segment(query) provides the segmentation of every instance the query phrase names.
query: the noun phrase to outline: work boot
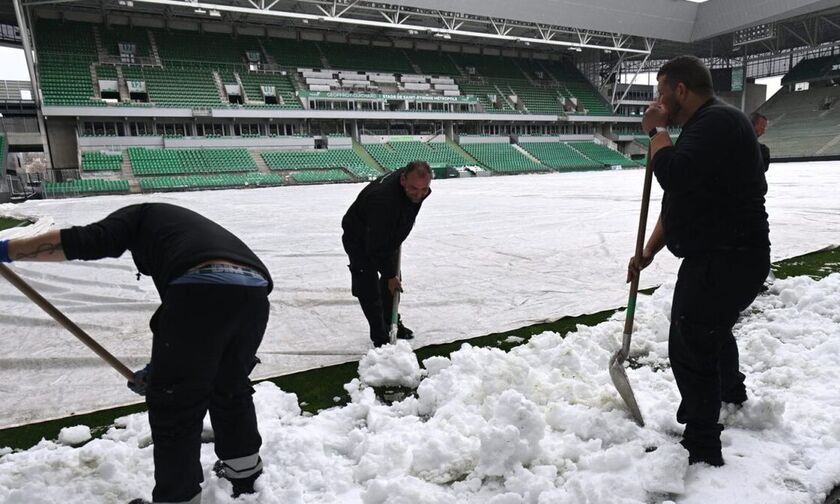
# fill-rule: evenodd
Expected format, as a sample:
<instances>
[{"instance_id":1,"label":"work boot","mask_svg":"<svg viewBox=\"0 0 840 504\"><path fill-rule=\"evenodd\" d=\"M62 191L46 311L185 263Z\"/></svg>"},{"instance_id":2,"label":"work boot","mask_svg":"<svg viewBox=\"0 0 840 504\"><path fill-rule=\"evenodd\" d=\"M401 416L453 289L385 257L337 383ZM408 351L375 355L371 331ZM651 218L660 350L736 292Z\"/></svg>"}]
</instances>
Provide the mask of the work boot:
<instances>
[{"instance_id":1,"label":"work boot","mask_svg":"<svg viewBox=\"0 0 840 504\"><path fill-rule=\"evenodd\" d=\"M405 327L400 320L397 327L397 333L396 335L397 339L409 340L413 339L413 331Z\"/></svg>"},{"instance_id":2,"label":"work boot","mask_svg":"<svg viewBox=\"0 0 840 504\"><path fill-rule=\"evenodd\" d=\"M687 425L680 443L689 453L689 464L706 463L715 467L719 467L724 465L722 454L720 439L720 433L723 428L721 424L713 424L715 425L698 428Z\"/></svg>"},{"instance_id":3,"label":"work boot","mask_svg":"<svg viewBox=\"0 0 840 504\"><path fill-rule=\"evenodd\" d=\"M715 467L720 467L725 464L720 451L714 452L713 451L700 453L696 452L689 452L689 465L693 465L699 463L705 463Z\"/></svg>"},{"instance_id":4,"label":"work boot","mask_svg":"<svg viewBox=\"0 0 840 504\"><path fill-rule=\"evenodd\" d=\"M262 469L247 477L243 478L229 478L227 475L226 467L223 461L217 460L214 465L213 470L217 477L227 479L232 485L232 496L236 498L244 494L251 494L255 493L254 484L256 480L262 473Z\"/></svg>"}]
</instances>

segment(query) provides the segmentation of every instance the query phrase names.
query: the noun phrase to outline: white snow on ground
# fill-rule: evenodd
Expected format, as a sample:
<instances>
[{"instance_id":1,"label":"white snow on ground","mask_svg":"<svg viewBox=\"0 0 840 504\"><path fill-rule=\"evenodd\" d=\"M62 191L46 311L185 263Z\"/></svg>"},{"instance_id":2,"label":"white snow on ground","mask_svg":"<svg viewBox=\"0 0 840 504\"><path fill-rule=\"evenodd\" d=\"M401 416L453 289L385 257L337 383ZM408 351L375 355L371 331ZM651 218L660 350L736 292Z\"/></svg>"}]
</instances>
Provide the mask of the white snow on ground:
<instances>
[{"instance_id":1,"label":"white snow on ground","mask_svg":"<svg viewBox=\"0 0 840 504\"><path fill-rule=\"evenodd\" d=\"M634 246L643 174L641 170L437 180L403 251L404 294L401 306L406 325L415 331L414 347L492 333L553 319L622 306L626 301L625 268ZM87 224L124 205L146 201L164 201L191 207L232 230L254 249L272 271L276 287L271 296L271 318L259 355L262 361L254 377L272 376L359 358L369 350L368 329L357 302L350 294L350 278L340 240L340 218L362 187L359 183L334 185L32 201L19 205L0 205L0 213L53 219L57 226ZM0 428L136 401L121 377L21 294L0 279ZM160 301L149 277L137 281L129 254L115 260L53 264L19 263L11 267L130 368L140 368L149 360L151 340L147 322ZM774 260L840 243L840 162L773 165L768 174L770 189L768 204ZM642 277L643 286L657 285L674 277L678 262L665 252ZM656 217L661 192L655 188L651 224ZM0 231L0 238L21 231Z\"/></svg>"},{"instance_id":2,"label":"white snow on ground","mask_svg":"<svg viewBox=\"0 0 840 504\"><path fill-rule=\"evenodd\" d=\"M650 296L640 296L631 355L644 365L627 371L646 422L645 429L635 426L608 377L608 360L618 347L623 324L622 312L595 327L582 327L562 340L556 333L543 333L509 352L465 345L450 358L434 357L425 361L428 375L418 384L417 395L387 406L378 400L373 390L356 378L346 385L353 402L312 415L302 415L296 397L265 381L257 386L255 398L262 436L265 473L257 482L258 494L236 500L243 503L444 504L715 503L764 504L822 503L830 489L840 481L840 370L837 365L840 354L840 273L817 282L804 276L777 281L766 294L761 295L735 328L750 398L740 410L725 410L723 438L725 467L687 466L687 454L677 443L681 427L674 421L679 395L667 362L668 317L673 284L669 282ZM124 417L102 437L75 449L46 440L28 450L0 456L0 501L7 504L72 503L123 503L137 496L149 497L152 486L152 451L146 413ZM201 447L205 476L204 503L231 503L229 484L209 474L215 459L211 442Z\"/></svg>"}]
</instances>

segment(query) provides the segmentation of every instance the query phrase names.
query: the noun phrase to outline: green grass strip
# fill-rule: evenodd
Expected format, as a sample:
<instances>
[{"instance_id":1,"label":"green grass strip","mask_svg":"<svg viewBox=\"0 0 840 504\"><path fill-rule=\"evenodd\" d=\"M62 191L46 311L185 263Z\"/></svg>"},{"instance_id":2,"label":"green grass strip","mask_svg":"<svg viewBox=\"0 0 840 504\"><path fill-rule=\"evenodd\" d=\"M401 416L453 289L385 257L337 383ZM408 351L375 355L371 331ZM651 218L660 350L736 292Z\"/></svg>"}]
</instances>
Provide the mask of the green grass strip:
<instances>
[{"instance_id":1,"label":"green grass strip","mask_svg":"<svg viewBox=\"0 0 840 504\"><path fill-rule=\"evenodd\" d=\"M0 230L2 230L22 225L26 225L31 223L30 221L17 219L15 218L0 216Z\"/></svg>"}]
</instances>

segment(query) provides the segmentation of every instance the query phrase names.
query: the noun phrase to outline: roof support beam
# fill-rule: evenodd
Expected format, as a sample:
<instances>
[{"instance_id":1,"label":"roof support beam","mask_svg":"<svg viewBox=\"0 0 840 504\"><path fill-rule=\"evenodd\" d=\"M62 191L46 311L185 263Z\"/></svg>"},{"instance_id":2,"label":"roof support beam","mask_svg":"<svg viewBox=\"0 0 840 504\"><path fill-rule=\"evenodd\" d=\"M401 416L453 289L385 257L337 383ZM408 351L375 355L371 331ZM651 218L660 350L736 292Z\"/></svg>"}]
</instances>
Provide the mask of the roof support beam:
<instances>
[{"instance_id":1,"label":"roof support beam","mask_svg":"<svg viewBox=\"0 0 840 504\"><path fill-rule=\"evenodd\" d=\"M265 8L257 8L194 0L133 0L134 2L194 10L201 9L284 18L296 20L384 28L394 28L448 38L459 36L562 47L570 47L621 51L638 54L649 54L650 50L629 46L630 36L621 36L621 46L608 42L600 42L609 34L555 27L548 28L534 24L526 24L509 21L491 20L487 18L468 18L448 12L437 11L437 21L442 23L444 27L404 23L407 19L417 13L412 10L398 10L395 17L386 16L387 21L356 17L346 15L351 9L355 10L362 9L384 11L380 9L373 9L357 0L339 11L336 3L332 1L328 3L312 1L306 3L316 5L321 13L315 14L271 9L276 2ZM495 33L491 31L462 30L465 21L475 24L495 26ZM517 27L534 31L534 36L518 36L510 33ZM560 39L555 36L562 31L577 37L577 41ZM401 18L400 13L406 14Z\"/></svg>"}]
</instances>

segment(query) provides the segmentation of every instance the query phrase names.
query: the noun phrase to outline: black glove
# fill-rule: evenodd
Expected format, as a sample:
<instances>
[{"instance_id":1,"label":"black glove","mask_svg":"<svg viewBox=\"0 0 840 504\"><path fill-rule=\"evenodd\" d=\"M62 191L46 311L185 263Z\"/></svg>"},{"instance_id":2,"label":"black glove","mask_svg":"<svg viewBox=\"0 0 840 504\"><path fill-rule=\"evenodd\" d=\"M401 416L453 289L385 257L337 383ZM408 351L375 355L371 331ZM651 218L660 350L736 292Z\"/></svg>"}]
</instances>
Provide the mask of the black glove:
<instances>
[{"instance_id":1,"label":"black glove","mask_svg":"<svg viewBox=\"0 0 840 504\"><path fill-rule=\"evenodd\" d=\"M134 392L141 396L145 396L147 387L152 369L151 362L143 368L135 372L134 375L133 380L127 382L127 387Z\"/></svg>"}]
</instances>

